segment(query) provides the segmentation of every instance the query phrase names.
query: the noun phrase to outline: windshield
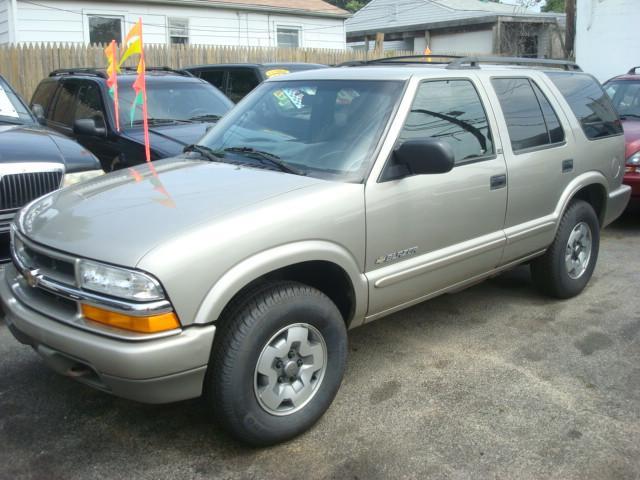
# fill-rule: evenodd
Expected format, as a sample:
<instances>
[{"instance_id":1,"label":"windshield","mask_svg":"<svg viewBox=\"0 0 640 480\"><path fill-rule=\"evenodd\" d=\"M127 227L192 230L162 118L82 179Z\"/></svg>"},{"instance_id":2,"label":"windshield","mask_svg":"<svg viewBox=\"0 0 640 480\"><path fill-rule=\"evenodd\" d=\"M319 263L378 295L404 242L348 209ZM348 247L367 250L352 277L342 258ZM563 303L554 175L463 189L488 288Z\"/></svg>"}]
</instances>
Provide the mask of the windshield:
<instances>
[{"instance_id":1,"label":"windshield","mask_svg":"<svg viewBox=\"0 0 640 480\"><path fill-rule=\"evenodd\" d=\"M640 120L640 81L613 81L605 84L605 89L612 100L614 107L622 119L628 118Z\"/></svg>"},{"instance_id":2,"label":"windshield","mask_svg":"<svg viewBox=\"0 0 640 480\"><path fill-rule=\"evenodd\" d=\"M269 154L288 166L307 175L350 182L361 182L371 164L373 153L394 109L402 94L404 83L397 81L322 80L318 81L280 81L263 83L201 140L200 144L220 154L228 161L246 161L239 148L251 149Z\"/></svg>"},{"instance_id":3,"label":"windshield","mask_svg":"<svg viewBox=\"0 0 640 480\"><path fill-rule=\"evenodd\" d=\"M233 105L228 99L209 84L197 81L191 82L154 82L147 79L148 118L153 120L180 121L215 121L224 115ZM141 124L143 116L142 105L137 105L132 116L131 110L135 99L135 92L132 87L133 80L121 80L119 84L119 108L122 125L127 126Z\"/></svg>"},{"instance_id":4,"label":"windshield","mask_svg":"<svg viewBox=\"0 0 640 480\"><path fill-rule=\"evenodd\" d=\"M35 122L29 110L17 96L4 79L0 76L0 123L19 124L31 124Z\"/></svg>"}]
</instances>

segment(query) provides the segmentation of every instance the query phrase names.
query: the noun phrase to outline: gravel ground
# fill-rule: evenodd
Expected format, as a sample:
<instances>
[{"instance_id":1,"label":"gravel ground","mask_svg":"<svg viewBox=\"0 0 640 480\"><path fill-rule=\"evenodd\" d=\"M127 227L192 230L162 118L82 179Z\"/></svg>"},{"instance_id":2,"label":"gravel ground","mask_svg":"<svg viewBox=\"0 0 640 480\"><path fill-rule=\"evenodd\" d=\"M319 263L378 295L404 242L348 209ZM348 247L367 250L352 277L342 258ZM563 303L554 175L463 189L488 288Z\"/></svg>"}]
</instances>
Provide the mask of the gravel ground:
<instances>
[{"instance_id":1,"label":"gravel ground","mask_svg":"<svg viewBox=\"0 0 640 480\"><path fill-rule=\"evenodd\" d=\"M284 445L259 450L246 448L230 439L212 423L208 412L199 399L165 406L148 406L108 396L48 371L34 352L16 342L0 319L0 478L69 479L203 479L207 478L258 479L334 478L339 479L417 478L548 478L577 479L640 478L640 310L637 306L640 282L640 211L625 216L604 232L599 263L589 288L578 298L562 302L545 299L532 290L528 269L524 266L460 293L443 296L351 332L349 365L343 385L331 409L310 432Z\"/></svg>"}]
</instances>

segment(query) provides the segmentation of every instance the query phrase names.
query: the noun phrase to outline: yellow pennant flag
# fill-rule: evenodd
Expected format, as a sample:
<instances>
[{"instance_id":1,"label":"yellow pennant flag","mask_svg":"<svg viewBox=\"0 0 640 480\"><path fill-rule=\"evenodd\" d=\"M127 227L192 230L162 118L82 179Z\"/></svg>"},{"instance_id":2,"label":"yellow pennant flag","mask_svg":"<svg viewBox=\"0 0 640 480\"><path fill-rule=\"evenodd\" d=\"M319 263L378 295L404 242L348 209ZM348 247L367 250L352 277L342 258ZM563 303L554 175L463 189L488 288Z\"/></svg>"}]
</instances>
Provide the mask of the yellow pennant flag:
<instances>
[{"instance_id":1,"label":"yellow pennant flag","mask_svg":"<svg viewBox=\"0 0 640 480\"><path fill-rule=\"evenodd\" d=\"M140 19L132 28L127 35L125 41L126 51L122 56L120 60L119 65L120 66L131 56L135 54L142 54L142 34L142 25Z\"/></svg>"}]
</instances>

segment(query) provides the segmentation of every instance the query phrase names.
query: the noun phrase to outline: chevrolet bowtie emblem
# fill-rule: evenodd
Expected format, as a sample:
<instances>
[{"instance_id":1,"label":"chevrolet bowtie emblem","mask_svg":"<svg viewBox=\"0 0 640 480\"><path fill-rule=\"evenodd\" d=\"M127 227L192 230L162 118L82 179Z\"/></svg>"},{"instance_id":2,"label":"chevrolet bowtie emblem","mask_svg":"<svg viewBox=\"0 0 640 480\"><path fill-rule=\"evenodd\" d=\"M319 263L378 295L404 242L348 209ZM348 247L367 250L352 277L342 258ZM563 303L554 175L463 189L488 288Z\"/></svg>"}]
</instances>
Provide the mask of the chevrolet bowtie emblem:
<instances>
[{"instance_id":1,"label":"chevrolet bowtie emblem","mask_svg":"<svg viewBox=\"0 0 640 480\"><path fill-rule=\"evenodd\" d=\"M24 276L29 286L33 287L37 286L40 280L39 269L34 269L36 270L26 270L23 272L23 276Z\"/></svg>"}]
</instances>

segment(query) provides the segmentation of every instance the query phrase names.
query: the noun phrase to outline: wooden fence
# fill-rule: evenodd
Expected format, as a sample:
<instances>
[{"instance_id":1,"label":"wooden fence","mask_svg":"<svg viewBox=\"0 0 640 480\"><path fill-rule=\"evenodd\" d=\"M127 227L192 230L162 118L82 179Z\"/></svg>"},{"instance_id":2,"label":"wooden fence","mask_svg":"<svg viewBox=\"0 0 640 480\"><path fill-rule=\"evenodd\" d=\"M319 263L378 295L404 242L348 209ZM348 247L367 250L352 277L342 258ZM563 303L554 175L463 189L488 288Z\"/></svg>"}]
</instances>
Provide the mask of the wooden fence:
<instances>
[{"instance_id":1,"label":"wooden fence","mask_svg":"<svg viewBox=\"0 0 640 480\"><path fill-rule=\"evenodd\" d=\"M146 62L148 66L166 66L177 68L198 64L249 62L305 62L326 64L330 65L352 60L363 60L374 55L363 51L318 49L292 49L249 47L208 46L196 45L182 46L150 45L145 48ZM105 47L94 45L90 46L69 44L38 44L34 45L22 45L0 46L0 72L28 102L40 81L52 71L60 68L83 67L106 67L106 60L103 51ZM412 54L409 52L385 52L385 56ZM130 66L134 62L127 61Z\"/></svg>"}]
</instances>

